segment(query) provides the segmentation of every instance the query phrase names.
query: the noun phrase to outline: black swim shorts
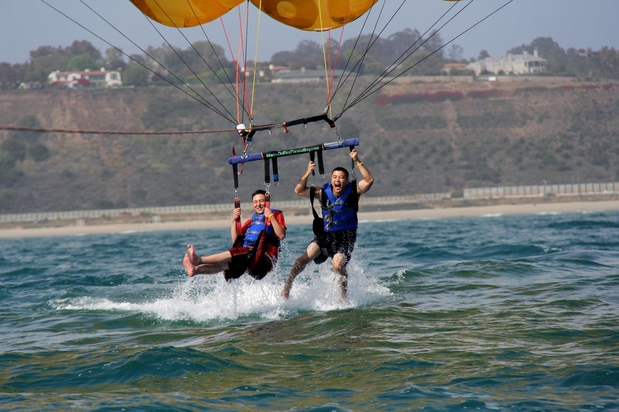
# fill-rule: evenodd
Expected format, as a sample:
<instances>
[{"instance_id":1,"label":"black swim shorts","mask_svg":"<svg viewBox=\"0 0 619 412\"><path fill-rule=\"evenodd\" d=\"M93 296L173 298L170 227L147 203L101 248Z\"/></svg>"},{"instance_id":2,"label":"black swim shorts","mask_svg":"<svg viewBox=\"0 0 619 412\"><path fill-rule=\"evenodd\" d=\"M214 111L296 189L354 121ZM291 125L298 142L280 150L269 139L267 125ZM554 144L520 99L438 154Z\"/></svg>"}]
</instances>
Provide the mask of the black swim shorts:
<instances>
[{"instance_id":1,"label":"black swim shorts","mask_svg":"<svg viewBox=\"0 0 619 412\"><path fill-rule=\"evenodd\" d=\"M314 238L312 242L317 244L321 250L321 254L314 259L315 264L321 264L329 257L333 258L335 254L340 253L344 254L346 258L346 262L350 261L356 240L357 230L353 229L354 230L348 230L331 232L327 232Z\"/></svg>"},{"instance_id":2,"label":"black swim shorts","mask_svg":"<svg viewBox=\"0 0 619 412\"><path fill-rule=\"evenodd\" d=\"M259 280L265 277L273 268L273 259L267 254L263 255L252 269L247 269L250 263L250 259L253 259L252 248L239 247L230 249L232 256L231 260L228 265L228 269L224 270L224 276L227 281L238 278L246 272L252 277Z\"/></svg>"}]
</instances>

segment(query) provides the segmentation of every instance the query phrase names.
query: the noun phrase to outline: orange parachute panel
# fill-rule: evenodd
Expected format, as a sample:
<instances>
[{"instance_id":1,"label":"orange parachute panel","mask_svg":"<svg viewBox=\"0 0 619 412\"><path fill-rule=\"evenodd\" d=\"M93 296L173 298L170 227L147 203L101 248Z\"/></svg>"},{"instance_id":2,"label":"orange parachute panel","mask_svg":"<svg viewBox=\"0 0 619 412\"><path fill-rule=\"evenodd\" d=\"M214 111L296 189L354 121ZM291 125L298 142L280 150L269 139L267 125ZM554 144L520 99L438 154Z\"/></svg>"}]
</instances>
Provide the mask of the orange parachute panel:
<instances>
[{"instance_id":1,"label":"orange parachute panel","mask_svg":"<svg viewBox=\"0 0 619 412\"><path fill-rule=\"evenodd\" d=\"M302 30L311 31L325 31L337 28L354 21L368 11L378 0L251 0L251 2L269 16L282 23Z\"/></svg>"},{"instance_id":2,"label":"orange parachute panel","mask_svg":"<svg viewBox=\"0 0 619 412\"><path fill-rule=\"evenodd\" d=\"M130 0L140 11L153 20L165 25L173 27L194 27L212 21L223 15L242 2L244 0Z\"/></svg>"}]
</instances>

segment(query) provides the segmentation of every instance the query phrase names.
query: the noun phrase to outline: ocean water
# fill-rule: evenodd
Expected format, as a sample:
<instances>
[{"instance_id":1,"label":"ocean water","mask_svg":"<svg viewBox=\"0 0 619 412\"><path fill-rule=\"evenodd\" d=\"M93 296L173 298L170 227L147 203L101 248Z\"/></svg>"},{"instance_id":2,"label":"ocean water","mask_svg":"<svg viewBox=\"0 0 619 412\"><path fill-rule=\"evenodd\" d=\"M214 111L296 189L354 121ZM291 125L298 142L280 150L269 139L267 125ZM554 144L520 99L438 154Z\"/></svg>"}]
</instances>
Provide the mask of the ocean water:
<instances>
[{"instance_id":1,"label":"ocean water","mask_svg":"<svg viewBox=\"0 0 619 412\"><path fill-rule=\"evenodd\" d=\"M292 261L304 250L312 228L304 226L290 226L277 270L260 282L246 277L227 284L221 275L188 278L181 265L187 242L195 244L199 254L221 251L229 245L229 231L225 229L14 239L0 239L0 410L25 411L375 411L504 411L590 411L619 410L619 211L583 213L361 222L357 246L350 265L349 302L338 302L337 281L327 265L310 265L294 285L289 302L278 297Z\"/></svg>"}]
</instances>

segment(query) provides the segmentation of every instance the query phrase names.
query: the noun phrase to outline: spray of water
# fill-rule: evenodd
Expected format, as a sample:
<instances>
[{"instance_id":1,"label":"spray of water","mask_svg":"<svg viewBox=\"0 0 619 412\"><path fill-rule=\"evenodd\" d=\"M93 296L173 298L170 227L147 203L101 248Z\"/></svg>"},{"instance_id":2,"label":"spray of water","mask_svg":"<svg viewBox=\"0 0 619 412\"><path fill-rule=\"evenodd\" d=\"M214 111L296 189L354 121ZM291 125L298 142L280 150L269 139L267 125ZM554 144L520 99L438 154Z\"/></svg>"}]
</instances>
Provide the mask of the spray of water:
<instances>
[{"instance_id":1,"label":"spray of water","mask_svg":"<svg viewBox=\"0 0 619 412\"><path fill-rule=\"evenodd\" d=\"M325 311L356 307L370 304L391 294L388 288L381 283L377 276L364 267L363 261L353 256L349 266L348 299L341 302L339 282L330 265L330 260L319 266L311 263L302 274L298 276L291 291L290 299L286 301L280 295L287 274L287 268L277 267L263 279L258 281L246 275L227 283L222 274L198 276L184 279L160 296L142 302L138 301L144 295L136 293L136 302L130 302L126 295L123 302L117 302L112 298L79 297L55 303L58 309L67 310L92 310L137 312L166 321L188 321L204 323L252 318L271 320L284 318L300 312L313 311Z\"/></svg>"}]
</instances>

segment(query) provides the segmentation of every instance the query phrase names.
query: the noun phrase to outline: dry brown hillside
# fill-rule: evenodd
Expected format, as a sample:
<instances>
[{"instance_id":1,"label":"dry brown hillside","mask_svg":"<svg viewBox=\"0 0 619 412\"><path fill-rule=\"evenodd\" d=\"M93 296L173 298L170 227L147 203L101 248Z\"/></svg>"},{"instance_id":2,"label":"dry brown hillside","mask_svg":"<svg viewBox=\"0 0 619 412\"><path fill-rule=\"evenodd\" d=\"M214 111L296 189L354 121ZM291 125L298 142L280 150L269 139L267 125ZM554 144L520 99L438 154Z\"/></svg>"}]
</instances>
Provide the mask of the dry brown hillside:
<instances>
[{"instance_id":1,"label":"dry brown hillside","mask_svg":"<svg viewBox=\"0 0 619 412\"><path fill-rule=\"evenodd\" d=\"M495 81L421 81L414 79L390 85L344 114L337 124L341 137L360 137L359 153L377 179L370 196L450 191L456 195L465 187L517 184L557 183L616 180L619 173L619 86L613 83L581 83L570 79L520 78L513 82L506 78ZM118 135L53 133L37 134L0 130L0 213L228 202L234 197L231 167L227 164L233 142L232 133L189 135ZM235 127L171 87L145 89L0 91L0 126L16 125L34 117L43 129L124 131L158 131L228 129ZM321 90L314 85L286 85L262 84L257 90L254 115L259 125L319 114L322 110ZM279 128L272 133L257 133L250 151L267 151L337 140L334 132L323 123L293 128L286 134ZM292 190L308 159L300 156L280 159L281 184L271 190L280 199L294 199ZM240 179L242 196L263 184L263 167L256 163L246 164ZM326 169L339 165L350 166L345 150L325 153Z\"/></svg>"}]
</instances>

